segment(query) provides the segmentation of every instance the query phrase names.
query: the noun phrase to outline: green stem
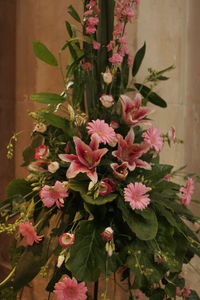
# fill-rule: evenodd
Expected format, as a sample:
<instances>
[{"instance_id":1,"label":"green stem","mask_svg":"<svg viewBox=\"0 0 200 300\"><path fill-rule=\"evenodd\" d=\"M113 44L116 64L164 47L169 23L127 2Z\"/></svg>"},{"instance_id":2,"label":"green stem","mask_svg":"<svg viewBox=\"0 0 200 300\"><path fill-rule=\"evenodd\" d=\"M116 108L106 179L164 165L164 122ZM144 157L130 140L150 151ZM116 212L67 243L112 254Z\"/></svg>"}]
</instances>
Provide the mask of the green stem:
<instances>
[{"instance_id":1,"label":"green stem","mask_svg":"<svg viewBox=\"0 0 200 300\"><path fill-rule=\"evenodd\" d=\"M7 277L0 283L0 287L4 286L9 280L12 276L14 273L16 269L16 267L14 267Z\"/></svg>"}]
</instances>

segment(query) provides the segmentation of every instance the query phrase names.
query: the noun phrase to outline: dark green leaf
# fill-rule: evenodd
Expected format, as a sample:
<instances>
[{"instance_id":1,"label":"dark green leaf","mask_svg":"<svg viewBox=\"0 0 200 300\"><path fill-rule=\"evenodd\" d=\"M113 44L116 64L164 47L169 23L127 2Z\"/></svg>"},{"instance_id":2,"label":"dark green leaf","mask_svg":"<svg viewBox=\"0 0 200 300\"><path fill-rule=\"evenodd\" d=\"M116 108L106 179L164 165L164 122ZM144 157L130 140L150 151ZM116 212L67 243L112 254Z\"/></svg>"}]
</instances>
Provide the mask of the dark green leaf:
<instances>
[{"instance_id":1,"label":"dark green leaf","mask_svg":"<svg viewBox=\"0 0 200 300\"><path fill-rule=\"evenodd\" d=\"M132 70L132 75L133 77L137 74L142 63L143 59L145 55L146 49L146 44L144 41L144 44L138 51L135 56L135 57Z\"/></svg>"},{"instance_id":2,"label":"dark green leaf","mask_svg":"<svg viewBox=\"0 0 200 300\"><path fill-rule=\"evenodd\" d=\"M67 21L65 21L66 28L68 33L71 38L72 38L73 34L73 33L70 23Z\"/></svg>"},{"instance_id":3,"label":"dark green leaf","mask_svg":"<svg viewBox=\"0 0 200 300\"><path fill-rule=\"evenodd\" d=\"M153 300L163 300L165 296L165 294L164 290L163 290L159 288L157 289L155 289L152 294L150 298L148 299Z\"/></svg>"},{"instance_id":4,"label":"dark green leaf","mask_svg":"<svg viewBox=\"0 0 200 300\"><path fill-rule=\"evenodd\" d=\"M84 281L88 282L97 280L101 272L104 268L106 259L105 258L105 247L104 243L101 238L101 232L98 226L96 226L94 222L82 221L79 228L76 232L76 238L74 243L70 250L70 257L66 267L70 270L77 280Z\"/></svg>"},{"instance_id":5,"label":"dark green leaf","mask_svg":"<svg viewBox=\"0 0 200 300\"><path fill-rule=\"evenodd\" d=\"M49 112L50 113L41 113L42 116L48 124L54 126L54 127L62 129L68 136L72 136L74 135L74 131L73 128L70 128L70 123L66 119L62 117Z\"/></svg>"},{"instance_id":6,"label":"dark green leaf","mask_svg":"<svg viewBox=\"0 0 200 300\"><path fill-rule=\"evenodd\" d=\"M167 295L171 298L175 298L176 294L176 285L172 283L168 283L165 287L165 291Z\"/></svg>"},{"instance_id":7,"label":"dark green leaf","mask_svg":"<svg viewBox=\"0 0 200 300\"><path fill-rule=\"evenodd\" d=\"M81 23L81 20L77 12L71 4L68 8L68 12L74 19L80 23Z\"/></svg>"},{"instance_id":8,"label":"dark green leaf","mask_svg":"<svg viewBox=\"0 0 200 300\"><path fill-rule=\"evenodd\" d=\"M128 207L127 206L123 199L120 198L118 201L118 208L122 211L122 215L124 220L128 225L130 229L134 232L139 239L144 240L152 240L156 236L158 228L158 224L156 216L154 212L151 208L147 208L143 211L135 211L135 212Z\"/></svg>"},{"instance_id":9,"label":"dark green leaf","mask_svg":"<svg viewBox=\"0 0 200 300\"><path fill-rule=\"evenodd\" d=\"M166 101L159 96L159 95L154 92L152 92L150 88L141 84L137 83L135 83L136 88L139 90L143 97L155 105L159 106L164 108L168 106L167 105Z\"/></svg>"},{"instance_id":10,"label":"dark green leaf","mask_svg":"<svg viewBox=\"0 0 200 300\"><path fill-rule=\"evenodd\" d=\"M65 100L65 98L64 97L57 94L51 93L35 93L30 96L30 100L40 103L45 104L53 104L57 105L64 102Z\"/></svg>"},{"instance_id":11,"label":"dark green leaf","mask_svg":"<svg viewBox=\"0 0 200 300\"><path fill-rule=\"evenodd\" d=\"M29 182L28 182L24 179L15 179L9 183L7 187L6 194L7 192L7 197L14 197L18 195L24 196L28 194L32 191L32 189Z\"/></svg>"},{"instance_id":12,"label":"dark green leaf","mask_svg":"<svg viewBox=\"0 0 200 300\"><path fill-rule=\"evenodd\" d=\"M160 75L159 77L158 75L158 79L162 81L168 80L170 78L165 76Z\"/></svg>"},{"instance_id":13,"label":"dark green leaf","mask_svg":"<svg viewBox=\"0 0 200 300\"><path fill-rule=\"evenodd\" d=\"M187 299L188 300L199 300L200 298L196 292L197 291L191 290L191 293Z\"/></svg>"},{"instance_id":14,"label":"dark green leaf","mask_svg":"<svg viewBox=\"0 0 200 300\"><path fill-rule=\"evenodd\" d=\"M122 79L123 89L126 89L127 85L128 85L129 75L128 57L128 55L125 55L123 60L121 74L122 72Z\"/></svg>"},{"instance_id":15,"label":"dark green leaf","mask_svg":"<svg viewBox=\"0 0 200 300\"><path fill-rule=\"evenodd\" d=\"M55 66L59 65L58 64L56 58L54 56L48 49L45 45L37 41L34 41L33 44L33 50L36 56L36 57L50 65Z\"/></svg>"}]
</instances>

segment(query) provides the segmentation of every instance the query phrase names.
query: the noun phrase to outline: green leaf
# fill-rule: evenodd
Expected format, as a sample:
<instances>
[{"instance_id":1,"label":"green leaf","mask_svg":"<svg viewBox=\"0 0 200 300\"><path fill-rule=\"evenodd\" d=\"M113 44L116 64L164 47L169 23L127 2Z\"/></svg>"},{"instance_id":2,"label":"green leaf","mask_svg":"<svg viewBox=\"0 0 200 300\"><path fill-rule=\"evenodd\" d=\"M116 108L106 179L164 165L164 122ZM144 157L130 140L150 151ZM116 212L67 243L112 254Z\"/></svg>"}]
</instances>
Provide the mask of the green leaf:
<instances>
[{"instance_id":1,"label":"green leaf","mask_svg":"<svg viewBox=\"0 0 200 300\"><path fill-rule=\"evenodd\" d=\"M132 75L133 77L137 74L142 63L143 59L145 55L146 49L146 44L144 41L144 44L137 52L135 56L135 57L132 70Z\"/></svg>"},{"instance_id":2,"label":"green leaf","mask_svg":"<svg viewBox=\"0 0 200 300\"><path fill-rule=\"evenodd\" d=\"M70 127L70 123L66 119L62 117L49 112L47 113L41 113L41 114L44 119L48 124L60 129L61 129L70 137L74 135L74 131L73 128Z\"/></svg>"},{"instance_id":3,"label":"green leaf","mask_svg":"<svg viewBox=\"0 0 200 300\"><path fill-rule=\"evenodd\" d=\"M73 33L70 23L67 21L65 21L66 28L68 33L71 38L72 38L73 34Z\"/></svg>"},{"instance_id":4,"label":"green leaf","mask_svg":"<svg viewBox=\"0 0 200 300\"><path fill-rule=\"evenodd\" d=\"M103 197L100 197L100 196L94 199L92 196L88 195L88 182L81 182L74 180L69 180L68 185L70 189L75 191L80 192L80 194L82 198L86 203L94 205L103 205L107 203L111 202L116 199L118 195L113 193Z\"/></svg>"},{"instance_id":5,"label":"green leaf","mask_svg":"<svg viewBox=\"0 0 200 300\"><path fill-rule=\"evenodd\" d=\"M9 183L7 187L6 193L8 198L15 197L18 195L24 196L28 194L32 191L32 189L29 182L28 182L24 179L15 179Z\"/></svg>"},{"instance_id":6,"label":"green leaf","mask_svg":"<svg viewBox=\"0 0 200 300\"><path fill-rule=\"evenodd\" d=\"M71 4L68 8L68 12L74 19L80 23L81 23L81 20L77 12Z\"/></svg>"},{"instance_id":7,"label":"green leaf","mask_svg":"<svg viewBox=\"0 0 200 300\"><path fill-rule=\"evenodd\" d=\"M159 288L157 289L155 289L149 299L152 300L163 300L165 296L165 293L163 289Z\"/></svg>"},{"instance_id":8,"label":"green leaf","mask_svg":"<svg viewBox=\"0 0 200 300\"><path fill-rule=\"evenodd\" d=\"M82 221L79 228L76 232L76 238L74 243L70 250L70 257L67 263L67 267L72 273L75 278L80 281L84 281L89 282L97 280L101 272L105 267L105 260L106 262L105 253L105 247L104 243L101 238L101 231L97 225L94 222Z\"/></svg>"},{"instance_id":9,"label":"green leaf","mask_svg":"<svg viewBox=\"0 0 200 300\"><path fill-rule=\"evenodd\" d=\"M165 287L165 291L167 295L171 298L175 298L176 294L176 285L171 283L168 283Z\"/></svg>"},{"instance_id":10,"label":"green leaf","mask_svg":"<svg viewBox=\"0 0 200 300\"><path fill-rule=\"evenodd\" d=\"M128 55L125 55L124 59L123 60L121 74L122 72L122 81L123 87L125 90L128 84L129 78L129 72L128 59Z\"/></svg>"},{"instance_id":11,"label":"green leaf","mask_svg":"<svg viewBox=\"0 0 200 300\"><path fill-rule=\"evenodd\" d=\"M161 107L166 108L167 106L167 105L166 101L159 96L159 95L154 92L152 92L150 88L144 85L137 83L135 83L136 88L139 90L143 97L153 104L158 106Z\"/></svg>"},{"instance_id":12,"label":"green leaf","mask_svg":"<svg viewBox=\"0 0 200 300\"><path fill-rule=\"evenodd\" d=\"M50 65L54 66L58 66L58 63L55 57L54 56L48 49L45 45L37 41L33 41L32 46L33 44L33 50L36 56L36 57Z\"/></svg>"},{"instance_id":13,"label":"green leaf","mask_svg":"<svg viewBox=\"0 0 200 300\"><path fill-rule=\"evenodd\" d=\"M38 103L47 104L53 104L57 105L64 102L65 100L65 98L64 97L57 94L51 93L35 93L30 96L30 100L34 101Z\"/></svg>"},{"instance_id":14,"label":"green leaf","mask_svg":"<svg viewBox=\"0 0 200 300\"><path fill-rule=\"evenodd\" d=\"M129 208L128 208L126 204L122 198L121 197L118 201L118 208L122 211L122 215L124 220L128 225L130 229L134 232L139 239L144 240L152 240L156 236L158 228L158 224L156 216L154 212L151 208L147 208L143 211L134 211Z\"/></svg>"},{"instance_id":15,"label":"green leaf","mask_svg":"<svg viewBox=\"0 0 200 300\"><path fill-rule=\"evenodd\" d=\"M191 290L191 293L187 299L188 300L199 300L200 298L196 292L197 291Z\"/></svg>"}]
</instances>

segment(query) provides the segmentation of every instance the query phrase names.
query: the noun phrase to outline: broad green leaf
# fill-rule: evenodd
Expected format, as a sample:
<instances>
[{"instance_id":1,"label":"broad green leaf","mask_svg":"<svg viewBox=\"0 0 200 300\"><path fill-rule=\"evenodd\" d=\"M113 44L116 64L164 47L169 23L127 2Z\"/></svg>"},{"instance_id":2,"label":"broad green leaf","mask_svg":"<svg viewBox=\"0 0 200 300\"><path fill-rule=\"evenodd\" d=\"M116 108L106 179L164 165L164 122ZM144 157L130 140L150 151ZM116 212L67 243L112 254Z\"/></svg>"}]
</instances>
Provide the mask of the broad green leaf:
<instances>
[{"instance_id":1,"label":"broad green leaf","mask_svg":"<svg viewBox=\"0 0 200 300\"><path fill-rule=\"evenodd\" d=\"M152 166L152 170L151 171L145 170L145 178L146 178L152 181L150 182L156 183L163 179L165 176L170 174L173 168L174 167L170 165L160 164L156 164Z\"/></svg>"},{"instance_id":2,"label":"broad green leaf","mask_svg":"<svg viewBox=\"0 0 200 300\"><path fill-rule=\"evenodd\" d=\"M72 38L73 34L73 33L70 23L67 21L65 21L66 28L68 33L71 38Z\"/></svg>"},{"instance_id":3,"label":"broad green leaf","mask_svg":"<svg viewBox=\"0 0 200 300\"><path fill-rule=\"evenodd\" d=\"M70 123L64 118L60 116L54 114L50 112L46 113L41 113L42 116L48 124L54 126L54 127L62 129L68 136L72 136L74 135L74 131L73 128L70 127Z\"/></svg>"},{"instance_id":4,"label":"broad green leaf","mask_svg":"<svg viewBox=\"0 0 200 300\"><path fill-rule=\"evenodd\" d=\"M146 44L144 41L144 44L138 51L135 56L135 57L132 70L132 75L133 77L137 74L142 63L143 59L145 55L146 49Z\"/></svg>"},{"instance_id":5,"label":"broad green leaf","mask_svg":"<svg viewBox=\"0 0 200 300\"><path fill-rule=\"evenodd\" d=\"M105 244L101 238L101 231L97 225L93 222L89 221L82 221L79 228L76 232L76 236L75 241L73 245L70 250L70 257L67 263L67 267L72 273L75 278L80 281L84 281L89 282L97 280L102 270L104 271L106 258L105 257Z\"/></svg>"},{"instance_id":6,"label":"broad green leaf","mask_svg":"<svg viewBox=\"0 0 200 300\"><path fill-rule=\"evenodd\" d=\"M116 102L119 98L121 89L120 90L121 86L121 72L119 68L117 68L117 71L113 80L112 93L113 96Z\"/></svg>"},{"instance_id":7,"label":"broad green leaf","mask_svg":"<svg viewBox=\"0 0 200 300\"><path fill-rule=\"evenodd\" d=\"M123 60L121 72L122 74L122 79L123 87L125 90L128 84L129 78L129 72L128 59L128 55L125 55Z\"/></svg>"},{"instance_id":8,"label":"broad green leaf","mask_svg":"<svg viewBox=\"0 0 200 300\"><path fill-rule=\"evenodd\" d=\"M81 23L81 19L80 19L79 15L72 5L71 4L68 8L68 12L74 19L80 23Z\"/></svg>"},{"instance_id":9,"label":"broad green leaf","mask_svg":"<svg viewBox=\"0 0 200 300\"><path fill-rule=\"evenodd\" d=\"M171 298L175 298L176 296L176 285L172 283L168 283L165 287L165 293Z\"/></svg>"},{"instance_id":10,"label":"broad green leaf","mask_svg":"<svg viewBox=\"0 0 200 300\"><path fill-rule=\"evenodd\" d=\"M81 198L86 202L89 204L96 205L103 205L110 202L114 201L117 197L119 195L112 193L104 197L100 197L100 196L94 199L92 196L88 195L88 182L81 182L74 180L69 180L68 184L70 189L75 191L80 192Z\"/></svg>"},{"instance_id":11,"label":"broad green leaf","mask_svg":"<svg viewBox=\"0 0 200 300\"><path fill-rule=\"evenodd\" d=\"M154 92L152 92L150 88L144 85L137 83L135 83L136 88L139 90L143 97L153 104L161 107L166 108L167 106L167 105L166 101L159 96L159 95Z\"/></svg>"},{"instance_id":12,"label":"broad green leaf","mask_svg":"<svg viewBox=\"0 0 200 300\"><path fill-rule=\"evenodd\" d=\"M50 65L54 66L58 66L58 63L55 57L54 56L48 49L45 45L37 41L35 41L31 44L33 44L33 50L36 56L36 57Z\"/></svg>"},{"instance_id":13,"label":"broad green leaf","mask_svg":"<svg viewBox=\"0 0 200 300\"><path fill-rule=\"evenodd\" d=\"M7 187L6 194L7 192L7 197L14 197L18 195L24 196L28 194L32 191L32 189L29 182L28 182L24 179L15 179L9 183Z\"/></svg>"},{"instance_id":14,"label":"broad green leaf","mask_svg":"<svg viewBox=\"0 0 200 300\"><path fill-rule=\"evenodd\" d=\"M165 299L165 293L163 289L159 288L158 288L154 290L153 291L153 292L149 299L152 300L161 300Z\"/></svg>"},{"instance_id":15,"label":"broad green leaf","mask_svg":"<svg viewBox=\"0 0 200 300\"><path fill-rule=\"evenodd\" d=\"M121 197L118 201L118 208L122 211L122 215L124 220L128 225L130 229L134 232L139 239L144 240L152 240L156 236L158 228L158 224L156 216L154 212L151 208L147 208L143 211L134 211L129 208L122 198Z\"/></svg>"},{"instance_id":16,"label":"broad green leaf","mask_svg":"<svg viewBox=\"0 0 200 300\"><path fill-rule=\"evenodd\" d=\"M65 98L64 97L57 94L51 93L35 93L30 96L30 100L40 103L45 104L52 104L57 105L64 102L65 100Z\"/></svg>"}]
</instances>

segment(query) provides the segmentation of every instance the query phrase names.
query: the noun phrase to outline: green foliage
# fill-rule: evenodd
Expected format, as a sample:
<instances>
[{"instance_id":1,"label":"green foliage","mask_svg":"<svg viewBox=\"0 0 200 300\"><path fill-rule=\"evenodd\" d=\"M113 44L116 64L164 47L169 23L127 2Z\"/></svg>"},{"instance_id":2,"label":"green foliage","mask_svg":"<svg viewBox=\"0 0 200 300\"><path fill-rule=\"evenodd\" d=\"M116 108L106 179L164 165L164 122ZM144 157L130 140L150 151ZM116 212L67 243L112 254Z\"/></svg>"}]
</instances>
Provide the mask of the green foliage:
<instances>
[{"instance_id":1,"label":"green foliage","mask_svg":"<svg viewBox=\"0 0 200 300\"><path fill-rule=\"evenodd\" d=\"M54 66L58 66L58 63L55 57L54 56L48 49L45 45L37 41L34 41L32 45L33 45L33 50L36 57L50 65Z\"/></svg>"},{"instance_id":2,"label":"green foliage","mask_svg":"<svg viewBox=\"0 0 200 300\"><path fill-rule=\"evenodd\" d=\"M144 44L138 51L135 56L135 57L132 69L132 76L135 77L138 72L144 58L146 50L146 44L144 41Z\"/></svg>"},{"instance_id":3,"label":"green foliage","mask_svg":"<svg viewBox=\"0 0 200 300\"><path fill-rule=\"evenodd\" d=\"M56 115L50 112L46 113L41 113L41 115L47 123L48 124L54 126L56 128L62 129L65 134L67 134L67 136L72 137L74 134L74 130L71 126L70 122L68 121L64 118L58 115Z\"/></svg>"},{"instance_id":4,"label":"green foliage","mask_svg":"<svg viewBox=\"0 0 200 300\"><path fill-rule=\"evenodd\" d=\"M72 28L69 22L67 21L65 21L66 28L68 33L71 38L72 38L73 34Z\"/></svg>"},{"instance_id":5,"label":"green foliage","mask_svg":"<svg viewBox=\"0 0 200 300\"><path fill-rule=\"evenodd\" d=\"M134 232L139 239L144 240L152 240L156 236L158 228L158 224L156 216L154 212L151 208L148 208L143 211L134 211L129 208L122 198L118 198L118 208L122 211L122 215L124 220L128 225L130 229Z\"/></svg>"},{"instance_id":6,"label":"green foliage","mask_svg":"<svg viewBox=\"0 0 200 300\"><path fill-rule=\"evenodd\" d=\"M51 93L35 93L30 96L30 100L34 101L38 103L47 104L52 104L57 105L62 103L66 100L65 99L64 97L57 94Z\"/></svg>"},{"instance_id":7,"label":"green foliage","mask_svg":"<svg viewBox=\"0 0 200 300\"><path fill-rule=\"evenodd\" d=\"M14 197L14 198L18 196L19 195L24 196L32 192L32 189L29 182L28 182L24 179L15 179L9 183L7 187L6 194L7 192L7 197L10 198Z\"/></svg>"},{"instance_id":8,"label":"green foliage","mask_svg":"<svg viewBox=\"0 0 200 300\"><path fill-rule=\"evenodd\" d=\"M67 267L77 279L77 280L84 281L88 282L97 280L100 274L100 272L104 270L105 266L106 257L105 256L104 244L102 240L100 235L101 231L99 227L95 222L87 221L81 221L79 227L76 233L76 237L74 245L70 248L70 257L67 263Z\"/></svg>"},{"instance_id":9,"label":"green foliage","mask_svg":"<svg viewBox=\"0 0 200 300\"><path fill-rule=\"evenodd\" d=\"M71 4L68 8L68 12L77 22L81 23L81 20L79 15L72 5Z\"/></svg>"},{"instance_id":10,"label":"green foliage","mask_svg":"<svg viewBox=\"0 0 200 300\"><path fill-rule=\"evenodd\" d=\"M148 87L144 85L137 83L135 83L135 86L140 92L144 98L153 104L158 106L161 107L166 108L167 106L167 105L166 101L159 96L159 95L154 92L152 92L152 90Z\"/></svg>"}]
</instances>

